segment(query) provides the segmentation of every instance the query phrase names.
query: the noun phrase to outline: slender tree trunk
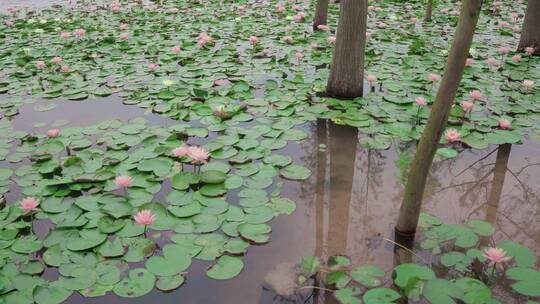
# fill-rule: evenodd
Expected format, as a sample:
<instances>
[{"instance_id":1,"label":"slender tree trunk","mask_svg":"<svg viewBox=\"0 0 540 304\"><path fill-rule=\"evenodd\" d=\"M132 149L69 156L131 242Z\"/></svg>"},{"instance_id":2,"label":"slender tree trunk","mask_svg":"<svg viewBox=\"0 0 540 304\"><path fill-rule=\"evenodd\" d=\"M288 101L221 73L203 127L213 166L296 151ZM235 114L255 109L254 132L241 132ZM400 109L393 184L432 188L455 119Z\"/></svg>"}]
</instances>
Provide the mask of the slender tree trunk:
<instances>
[{"instance_id":1,"label":"slender tree trunk","mask_svg":"<svg viewBox=\"0 0 540 304\"><path fill-rule=\"evenodd\" d=\"M519 45L517 50L522 50L527 47L534 47L535 51L534 55L540 56L540 0L529 0L527 7Z\"/></svg>"},{"instance_id":2,"label":"slender tree trunk","mask_svg":"<svg viewBox=\"0 0 540 304\"><path fill-rule=\"evenodd\" d=\"M432 16L433 0L427 0L426 10L425 12L424 21L428 22L432 20Z\"/></svg>"},{"instance_id":3,"label":"slender tree trunk","mask_svg":"<svg viewBox=\"0 0 540 304\"><path fill-rule=\"evenodd\" d=\"M481 8L483 0L467 0L462 2L462 9L454 36L454 40L446 63L444 75L426 126L418 145L410 170L398 221L396 227L396 233L414 236L417 226L427 177L442 133L447 123L449 113L454 101L455 96L461 80Z\"/></svg>"},{"instance_id":4,"label":"slender tree trunk","mask_svg":"<svg viewBox=\"0 0 540 304\"><path fill-rule=\"evenodd\" d=\"M338 98L351 99L362 96L363 90L364 57L366 38L367 8L367 0L342 0L340 4L340 18L337 30L337 37L330 74L327 86L327 91L328 95Z\"/></svg>"},{"instance_id":5,"label":"slender tree trunk","mask_svg":"<svg viewBox=\"0 0 540 304\"><path fill-rule=\"evenodd\" d=\"M327 25L327 16L328 12L329 0L318 0L317 3L314 20L313 25L313 30L318 30L317 26L322 25Z\"/></svg>"}]
</instances>

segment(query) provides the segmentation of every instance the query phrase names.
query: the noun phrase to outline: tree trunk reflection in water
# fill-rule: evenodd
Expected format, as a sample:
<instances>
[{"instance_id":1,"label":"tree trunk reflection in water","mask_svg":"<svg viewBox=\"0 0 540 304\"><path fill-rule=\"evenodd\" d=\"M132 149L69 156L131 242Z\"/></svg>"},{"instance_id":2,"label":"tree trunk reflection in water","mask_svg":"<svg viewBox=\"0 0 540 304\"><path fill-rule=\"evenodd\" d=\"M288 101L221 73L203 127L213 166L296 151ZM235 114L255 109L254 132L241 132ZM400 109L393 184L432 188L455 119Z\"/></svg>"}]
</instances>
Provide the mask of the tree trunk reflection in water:
<instances>
[{"instance_id":1,"label":"tree trunk reflection in water","mask_svg":"<svg viewBox=\"0 0 540 304\"><path fill-rule=\"evenodd\" d=\"M487 202L486 211L486 221L492 224L493 226L498 227L497 222L497 214L500 202L502 191L504 184L507 167L511 150L511 144L505 144L499 146L497 153L496 161L494 169L493 179L490 191Z\"/></svg>"},{"instance_id":2,"label":"tree trunk reflection in water","mask_svg":"<svg viewBox=\"0 0 540 304\"><path fill-rule=\"evenodd\" d=\"M333 255L345 255L347 251L349 220L349 213L353 180L355 171L356 148L358 140L357 129L345 126L339 126L325 120L317 120L317 140L319 145L327 145L326 151L318 151L317 157L316 221L316 242L315 255L322 259L326 259ZM324 293L324 299L320 299L318 294L314 294L313 303L339 303L328 293ZM325 239L324 235L324 228L325 210L328 210L328 227ZM328 197L328 203L325 209L325 197ZM325 180L329 174L329 181Z\"/></svg>"},{"instance_id":3,"label":"tree trunk reflection in water","mask_svg":"<svg viewBox=\"0 0 540 304\"><path fill-rule=\"evenodd\" d=\"M357 138L357 129L350 127L340 126L333 124L329 124L329 142L330 146L328 150L330 154L330 196L328 235L328 256L346 253L347 246L349 219L349 211L354 173L354 164L358 139Z\"/></svg>"}]
</instances>

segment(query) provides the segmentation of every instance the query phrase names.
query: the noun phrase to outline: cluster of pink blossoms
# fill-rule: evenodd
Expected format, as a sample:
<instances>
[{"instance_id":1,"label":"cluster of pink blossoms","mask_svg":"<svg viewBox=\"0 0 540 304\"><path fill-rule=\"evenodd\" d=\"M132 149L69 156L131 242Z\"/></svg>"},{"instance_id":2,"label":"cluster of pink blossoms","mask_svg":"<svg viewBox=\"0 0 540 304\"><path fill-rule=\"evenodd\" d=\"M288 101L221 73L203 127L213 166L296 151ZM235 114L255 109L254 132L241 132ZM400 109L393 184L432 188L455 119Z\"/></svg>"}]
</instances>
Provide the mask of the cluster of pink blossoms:
<instances>
[{"instance_id":1,"label":"cluster of pink blossoms","mask_svg":"<svg viewBox=\"0 0 540 304\"><path fill-rule=\"evenodd\" d=\"M172 151L173 155L179 158L185 157L186 156L192 159L193 163L200 164L207 163L209 156L209 152L205 149L201 147L195 146L191 146L183 145L177 148L176 148Z\"/></svg>"},{"instance_id":2,"label":"cluster of pink blossoms","mask_svg":"<svg viewBox=\"0 0 540 304\"><path fill-rule=\"evenodd\" d=\"M212 41L212 38L206 33L204 32L200 34L198 40L198 46L202 48L203 47L207 44Z\"/></svg>"}]
</instances>

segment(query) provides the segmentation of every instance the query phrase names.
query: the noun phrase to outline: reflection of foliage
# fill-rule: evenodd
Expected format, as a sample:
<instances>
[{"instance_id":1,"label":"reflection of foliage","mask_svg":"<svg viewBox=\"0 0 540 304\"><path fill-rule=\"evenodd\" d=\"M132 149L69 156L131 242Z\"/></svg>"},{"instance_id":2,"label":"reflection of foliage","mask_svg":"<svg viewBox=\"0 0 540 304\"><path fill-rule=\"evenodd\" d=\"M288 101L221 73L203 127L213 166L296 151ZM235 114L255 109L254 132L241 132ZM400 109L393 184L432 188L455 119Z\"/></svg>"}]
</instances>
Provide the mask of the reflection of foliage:
<instances>
[{"instance_id":1,"label":"reflection of foliage","mask_svg":"<svg viewBox=\"0 0 540 304\"><path fill-rule=\"evenodd\" d=\"M398 156L395 161L395 163L399 170L399 172L396 172L396 177L399 183L403 185L407 184L406 183L410 165L412 161L413 153L409 150L403 150L398 152Z\"/></svg>"},{"instance_id":2,"label":"reflection of foliage","mask_svg":"<svg viewBox=\"0 0 540 304\"><path fill-rule=\"evenodd\" d=\"M423 37L419 35L411 35L410 39L411 37L412 42L409 46L408 54L411 55L421 55L425 54L428 50L426 48L426 43Z\"/></svg>"}]
</instances>

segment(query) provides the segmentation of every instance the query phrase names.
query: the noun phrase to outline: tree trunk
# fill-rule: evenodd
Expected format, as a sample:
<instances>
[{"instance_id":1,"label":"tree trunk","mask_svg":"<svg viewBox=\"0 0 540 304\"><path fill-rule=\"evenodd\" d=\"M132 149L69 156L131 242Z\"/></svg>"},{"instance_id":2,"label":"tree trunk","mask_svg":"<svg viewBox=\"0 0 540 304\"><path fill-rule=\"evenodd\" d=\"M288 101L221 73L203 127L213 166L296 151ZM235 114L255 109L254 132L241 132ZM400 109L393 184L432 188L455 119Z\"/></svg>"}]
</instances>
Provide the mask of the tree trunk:
<instances>
[{"instance_id":1,"label":"tree trunk","mask_svg":"<svg viewBox=\"0 0 540 304\"><path fill-rule=\"evenodd\" d=\"M454 40L446 63L444 75L426 126L418 145L409 173L399 217L396 227L396 232L413 237L416 231L427 177L442 133L446 125L449 113L454 101L455 96L461 80L481 8L483 0L468 0L462 2L462 9L454 36Z\"/></svg>"},{"instance_id":2,"label":"tree trunk","mask_svg":"<svg viewBox=\"0 0 540 304\"><path fill-rule=\"evenodd\" d=\"M424 21L428 22L432 20L432 14L433 0L427 0L426 13L425 11Z\"/></svg>"},{"instance_id":3,"label":"tree trunk","mask_svg":"<svg viewBox=\"0 0 540 304\"><path fill-rule=\"evenodd\" d=\"M534 55L540 55L540 0L529 0L527 7L519 45L517 49L521 51L528 47L534 47L535 51Z\"/></svg>"},{"instance_id":4,"label":"tree trunk","mask_svg":"<svg viewBox=\"0 0 540 304\"><path fill-rule=\"evenodd\" d=\"M328 12L329 0L318 0L317 3L314 20L313 25L313 30L318 30L317 26L322 25L327 25L327 16Z\"/></svg>"},{"instance_id":5,"label":"tree trunk","mask_svg":"<svg viewBox=\"0 0 540 304\"><path fill-rule=\"evenodd\" d=\"M363 90L364 57L366 38L367 8L367 0L343 0L340 5L340 18L337 30L336 45L333 55L333 59L327 86L327 91L328 95L338 98L347 99L351 99L362 96Z\"/></svg>"}]
</instances>

